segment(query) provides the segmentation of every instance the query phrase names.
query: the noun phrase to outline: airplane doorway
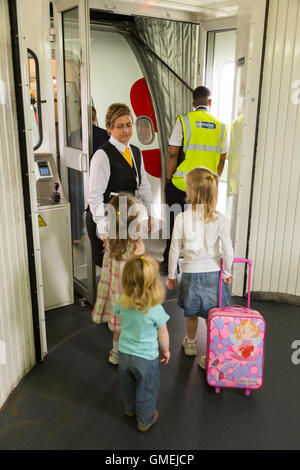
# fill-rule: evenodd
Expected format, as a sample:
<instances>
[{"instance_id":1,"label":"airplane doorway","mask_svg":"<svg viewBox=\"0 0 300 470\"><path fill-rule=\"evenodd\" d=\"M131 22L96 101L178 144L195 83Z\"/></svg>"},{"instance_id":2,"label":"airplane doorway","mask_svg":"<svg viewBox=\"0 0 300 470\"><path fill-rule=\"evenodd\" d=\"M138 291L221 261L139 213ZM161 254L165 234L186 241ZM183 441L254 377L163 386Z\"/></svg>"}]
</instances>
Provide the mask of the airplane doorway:
<instances>
[{"instance_id":1,"label":"airplane doorway","mask_svg":"<svg viewBox=\"0 0 300 470\"><path fill-rule=\"evenodd\" d=\"M72 9L68 9L68 3L62 0L54 11L54 23L58 31L58 41L56 47L56 73L58 121L60 132L60 167L63 182L71 204L71 222L73 257L73 274L75 291L80 297L80 303L93 305L96 297L96 290L101 270L93 263L89 237L86 228L86 215L85 210L88 206L89 168L92 155L95 150L92 143L92 106L95 110L97 117L96 125L105 130L105 114L109 105L115 102L128 103L132 110L135 122L134 134L131 140L133 144L139 147L142 153L148 180L151 185L154 206L160 208L161 200L161 146L159 141L160 125L157 119L152 95L136 47L134 49L127 38L128 34L124 27L119 29L118 24L131 23L132 19L118 16L118 21L110 21L106 15L95 16L92 11L83 9L81 1L75 1Z\"/></svg>"},{"instance_id":2,"label":"airplane doorway","mask_svg":"<svg viewBox=\"0 0 300 470\"><path fill-rule=\"evenodd\" d=\"M152 94L152 77L148 77L149 70L145 70L144 57L140 61L138 45L131 45L129 31L117 26L124 21L131 23L134 19L118 15L111 20L102 12L95 17L90 10L82 9L82 0L74 0L74 7L70 10L67 0L61 0L54 16L58 34L56 50L58 100L57 101L60 142L60 167L64 183L67 188L71 206L73 253L73 271L75 291L82 301L84 297L91 306L94 302L100 272L92 262L90 245L85 224L85 214L84 210L87 206L87 198L89 178L89 161L92 154L92 132L91 105L96 109L98 126L104 128L106 110L112 102L124 102L130 104L133 109L135 121L140 120L140 134L136 128L132 141L143 153L145 166L155 199L154 203L160 204L162 200L163 169L160 156L167 138L162 132L167 130L159 123L160 115L156 114L157 104L152 98L157 99L158 89ZM213 92L226 84L218 82L219 68L224 54L225 46L228 30L222 36L220 30L209 33L209 47L207 56L207 73L211 62L212 68L210 72L212 79L211 87ZM145 96L145 91L150 100L143 100L151 103L153 109L138 109L135 105L135 94ZM230 57L234 65L234 48L227 45L231 53ZM220 110L226 108L226 103L219 103ZM182 84L175 82L174 87L182 89ZM160 257L161 245L158 250L154 249ZM209 51L212 51L212 59L208 58ZM226 182L224 182L225 196L226 202ZM235 44L235 32L229 31L233 35ZM152 162L156 162L155 166L151 169ZM72 216L72 204L75 211ZM75 187L76 193L71 192ZM184 106L180 106L181 113Z\"/></svg>"}]
</instances>

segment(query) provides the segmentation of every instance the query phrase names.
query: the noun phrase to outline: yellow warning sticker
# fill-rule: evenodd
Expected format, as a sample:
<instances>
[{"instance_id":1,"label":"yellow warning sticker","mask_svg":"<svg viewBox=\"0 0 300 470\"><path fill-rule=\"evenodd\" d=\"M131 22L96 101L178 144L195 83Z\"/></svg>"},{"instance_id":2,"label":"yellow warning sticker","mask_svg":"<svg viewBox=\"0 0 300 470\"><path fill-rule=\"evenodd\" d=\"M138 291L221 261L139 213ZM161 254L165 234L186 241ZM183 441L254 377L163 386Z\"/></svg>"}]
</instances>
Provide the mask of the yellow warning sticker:
<instances>
[{"instance_id":1,"label":"yellow warning sticker","mask_svg":"<svg viewBox=\"0 0 300 470\"><path fill-rule=\"evenodd\" d=\"M39 227L42 227L47 226L47 225L42 217L39 215L38 218Z\"/></svg>"}]
</instances>

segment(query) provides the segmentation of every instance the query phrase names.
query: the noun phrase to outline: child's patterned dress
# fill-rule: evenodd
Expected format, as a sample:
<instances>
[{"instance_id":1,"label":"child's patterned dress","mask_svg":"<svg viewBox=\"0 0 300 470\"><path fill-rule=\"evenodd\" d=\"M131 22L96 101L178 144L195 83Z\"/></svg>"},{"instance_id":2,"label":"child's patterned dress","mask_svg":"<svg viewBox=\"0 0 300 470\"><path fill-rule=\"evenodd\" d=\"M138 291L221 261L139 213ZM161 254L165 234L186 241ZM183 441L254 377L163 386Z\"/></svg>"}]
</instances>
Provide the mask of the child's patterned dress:
<instances>
[{"instance_id":1,"label":"child's patterned dress","mask_svg":"<svg viewBox=\"0 0 300 470\"><path fill-rule=\"evenodd\" d=\"M121 260L118 261L110 257L109 250L106 248L104 255L102 267L101 278L98 285L96 301L91 314L92 320L96 323L101 323L108 322L108 326L111 331L116 333L120 333L121 322L120 315L114 315L113 308L114 304L118 302L119 295L121 291L121 284L122 272L126 262L132 257L132 252L128 249L122 256Z\"/></svg>"}]
</instances>

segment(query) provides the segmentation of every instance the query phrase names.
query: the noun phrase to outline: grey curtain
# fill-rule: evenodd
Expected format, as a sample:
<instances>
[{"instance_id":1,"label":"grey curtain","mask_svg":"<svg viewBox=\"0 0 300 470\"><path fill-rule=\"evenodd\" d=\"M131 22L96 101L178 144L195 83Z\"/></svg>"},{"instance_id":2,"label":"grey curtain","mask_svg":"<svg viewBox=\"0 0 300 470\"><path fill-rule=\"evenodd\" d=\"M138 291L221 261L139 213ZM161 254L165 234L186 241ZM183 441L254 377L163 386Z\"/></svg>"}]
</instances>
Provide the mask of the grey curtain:
<instances>
[{"instance_id":1,"label":"grey curtain","mask_svg":"<svg viewBox=\"0 0 300 470\"><path fill-rule=\"evenodd\" d=\"M198 29L196 24L185 23L152 18L145 18L139 17L135 19L138 34L141 39L145 43L192 89L194 88L194 82L196 62ZM164 129L165 138L169 138L177 116L192 110L192 92L163 64L148 50L146 50L148 60L151 65L151 79L159 101L159 110L160 116Z\"/></svg>"}]
</instances>

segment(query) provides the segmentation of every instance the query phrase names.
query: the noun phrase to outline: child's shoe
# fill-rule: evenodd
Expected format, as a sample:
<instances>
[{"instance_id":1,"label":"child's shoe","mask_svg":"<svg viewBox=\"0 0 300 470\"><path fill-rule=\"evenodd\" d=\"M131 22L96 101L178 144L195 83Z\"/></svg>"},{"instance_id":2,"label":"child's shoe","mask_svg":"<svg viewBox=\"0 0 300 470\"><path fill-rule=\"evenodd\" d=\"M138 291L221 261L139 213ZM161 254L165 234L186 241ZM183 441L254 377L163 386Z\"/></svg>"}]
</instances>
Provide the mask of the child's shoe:
<instances>
[{"instance_id":1,"label":"child's shoe","mask_svg":"<svg viewBox=\"0 0 300 470\"><path fill-rule=\"evenodd\" d=\"M186 355L191 356L196 356L197 354L197 341L190 341L187 336L185 336L182 342L182 345L184 349Z\"/></svg>"},{"instance_id":2,"label":"child's shoe","mask_svg":"<svg viewBox=\"0 0 300 470\"><path fill-rule=\"evenodd\" d=\"M111 364L116 365L118 365L118 352L117 352L112 349L110 352L110 354L108 360Z\"/></svg>"},{"instance_id":3,"label":"child's shoe","mask_svg":"<svg viewBox=\"0 0 300 470\"><path fill-rule=\"evenodd\" d=\"M206 356L202 355L200 356L199 357L198 364L200 368L204 369L205 371L206 367Z\"/></svg>"},{"instance_id":4,"label":"child's shoe","mask_svg":"<svg viewBox=\"0 0 300 470\"><path fill-rule=\"evenodd\" d=\"M147 425L143 425L139 423L138 422L137 428L139 431L144 432L148 431L154 423L155 424L158 420L158 411L156 408L155 413L152 422Z\"/></svg>"}]
</instances>

